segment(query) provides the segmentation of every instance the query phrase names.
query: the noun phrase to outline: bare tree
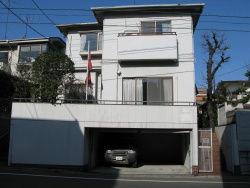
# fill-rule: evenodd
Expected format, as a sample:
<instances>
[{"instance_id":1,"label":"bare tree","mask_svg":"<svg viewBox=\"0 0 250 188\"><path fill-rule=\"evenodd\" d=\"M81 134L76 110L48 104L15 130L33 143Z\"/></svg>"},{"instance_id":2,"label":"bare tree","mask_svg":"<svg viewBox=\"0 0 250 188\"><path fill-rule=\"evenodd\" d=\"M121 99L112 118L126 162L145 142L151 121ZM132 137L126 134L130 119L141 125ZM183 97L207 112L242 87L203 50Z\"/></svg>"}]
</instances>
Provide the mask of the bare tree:
<instances>
[{"instance_id":1,"label":"bare tree","mask_svg":"<svg viewBox=\"0 0 250 188\"><path fill-rule=\"evenodd\" d=\"M206 51L208 55L208 58L206 62L207 68L207 75L206 79L207 83L207 101L206 105L207 119L209 127L213 128L216 124L215 123L215 113L213 109L213 102L214 104L213 95L213 90L215 75L219 68L225 63L229 62L230 57L225 55L226 51L231 48L226 44L225 43L225 38L223 34L218 34L217 32L211 31L211 33L204 35L203 36L204 42L202 45L203 47Z\"/></svg>"}]
</instances>

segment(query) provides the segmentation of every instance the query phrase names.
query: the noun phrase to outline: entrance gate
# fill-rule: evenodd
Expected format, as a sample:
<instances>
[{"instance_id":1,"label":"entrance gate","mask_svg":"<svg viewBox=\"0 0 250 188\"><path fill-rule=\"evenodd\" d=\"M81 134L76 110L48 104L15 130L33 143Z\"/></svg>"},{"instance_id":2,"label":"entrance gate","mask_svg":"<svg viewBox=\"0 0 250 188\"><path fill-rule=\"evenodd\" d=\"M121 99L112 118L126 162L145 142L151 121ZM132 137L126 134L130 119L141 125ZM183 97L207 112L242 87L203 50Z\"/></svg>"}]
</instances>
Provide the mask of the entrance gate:
<instances>
[{"instance_id":1,"label":"entrance gate","mask_svg":"<svg viewBox=\"0 0 250 188\"><path fill-rule=\"evenodd\" d=\"M213 172L213 167L212 150L212 129L208 128L210 129L199 129L198 132L198 143L199 149L198 147L199 157L199 172Z\"/></svg>"}]
</instances>

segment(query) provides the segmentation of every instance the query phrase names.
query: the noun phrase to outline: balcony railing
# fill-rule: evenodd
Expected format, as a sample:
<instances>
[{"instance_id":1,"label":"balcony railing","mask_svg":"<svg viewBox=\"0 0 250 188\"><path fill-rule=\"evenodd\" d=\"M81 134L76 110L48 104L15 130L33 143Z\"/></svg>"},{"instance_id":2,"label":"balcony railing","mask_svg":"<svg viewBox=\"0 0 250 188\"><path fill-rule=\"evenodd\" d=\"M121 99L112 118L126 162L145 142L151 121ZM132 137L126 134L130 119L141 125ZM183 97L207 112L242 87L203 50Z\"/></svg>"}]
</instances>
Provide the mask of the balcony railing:
<instances>
[{"instance_id":1,"label":"balcony railing","mask_svg":"<svg viewBox=\"0 0 250 188\"><path fill-rule=\"evenodd\" d=\"M140 33L131 32L131 33L129 32L127 33L120 33L119 32L118 37L123 36L138 36L138 35L142 36L146 36L151 35L149 36L156 35L176 35L176 32L154 32Z\"/></svg>"},{"instance_id":2,"label":"balcony railing","mask_svg":"<svg viewBox=\"0 0 250 188\"><path fill-rule=\"evenodd\" d=\"M41 103L56 103L60 104L65 103L70 103L89 104L93 104L108 105L112 104L113 105L142 105L147 106L145 105L156 106L195 106L196 104L196 102L181 101L130 101L112 100L94 100L76 99L57 99L57 101L54 101L50 99L44 100L43 98L43 100L35 98L14 98L13 101L16 102L22 102Z\"/></svg>"}]
</instances>

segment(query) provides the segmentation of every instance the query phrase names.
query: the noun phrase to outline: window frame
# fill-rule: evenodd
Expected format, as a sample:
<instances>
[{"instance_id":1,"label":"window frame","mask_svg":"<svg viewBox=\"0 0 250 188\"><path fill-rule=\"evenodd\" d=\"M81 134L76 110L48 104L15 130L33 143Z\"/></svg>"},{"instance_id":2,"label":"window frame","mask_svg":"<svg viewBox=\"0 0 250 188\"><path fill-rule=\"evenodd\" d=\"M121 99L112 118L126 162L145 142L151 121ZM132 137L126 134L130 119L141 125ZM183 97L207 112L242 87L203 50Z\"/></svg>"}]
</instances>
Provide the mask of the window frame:
<instances>
[{"instance_id":1,"label":"window frame","mask_svg":"<svg viewBox=\"0 0 250 188\"><path fill-rule=\"evenodd\" d=\"M1 58L0 61L2 63L8 63L9 56L9 52L7 51L0 51L0 53L6 53L8 55L5 57L8 57L4 60L6 61L1 61Z\"/></svg>"},{"instance_id":2,"label":"window frame","mask_svg":"<svg viewBox=\"0 0 250 188\"><path fill-rule=\"evenodd\" d=\"M96 50L91 50L90 48L90 51L102 51L103 43L103 32L101 31L90 31L86 32L80 32L80 43L81 43L80 47L80 51L85 52L89 51L88 50L87 48L85 51L85 47L87 44L87 38L86 40L84 45L83 46L82 35L86 35L86 39L87 37L87 35L93 34L97 34L96 46Z\"/></svg>"},{"instance_id":3,"label":"window frame","mask_svg":"<svg viewBox=\"0 0 250 188\"><path fill-rule=\"evenodd\" d=\"M166 33L171 33L172 31L172 21L170 20L154 20L150 21L141 21L140 24L140 33L144 35L145 33L145 35L149 35L160 34L158 35ZM166 22L164 23L169 23L170 28L169 30L171 31L165 32L159 32L155 31L157 30L157 22L162 22L162 23ZM154 23L154 32L143 32L143 28L142 24L144 23Z\"/></svg>"},{"instance_id":4,"label":"window frame","mask_svg":"<svg viewBox=\"0 0 250 188\"><path fill-rule=\"evenodd\" d=\"M31 48L35 46L39 46L39 54L38 56L43 53L49 52L50 51L54 51L54 49L47 43L43 43L41 44L37 44L25 45L21 45L19 46L19 50L18 63L32 63L35 61L30 61L31 57L32 57L31 54L32 50L31 52ZM29 56L25 57L27 56L24 56L22 57L21 54L22 51L21 51L23 47L29 47ZM20 62L21 58L24 58L24 57L29 59L29 61L25 62L21 61ZM43 45L44 47L45 45L47 49L46 52L42 52ZM36 56L35 60L37 58Z\"/></svg>"},{"instance_id":5,"label":"window frame","mask_svg":"<svg viewBox=\"0 0 250 188\"><path fill-rule=\"evenodd\" d=\"M147 79L147 84L146 93L147 99L144 103L143 101L143 105L155 105L154 103L155 102L152 102L148 101L149 94L147 93L149 93L148 88L149 90L148 83L148 79L170 79L171 80L171 84L172 88L171 87L172 93L171 91L172 99L172 100L167 102L171 102L172 103L160 104L162 103L155 104L158 105L172 105L174 100L174 86L173 79L174 81L173 77L125 77L121 80L130 79L134 79L135 81L135 94L134 92L135 100L135 104L140 104L140 102L135 99L137 99L136 86L136 82L137 84L136 80L139 79ZM124 101L124 93L122 92L123 93L122 100L123 98L123 103L127 101ZM159 88L161 89L161 90L165 88L163 87ZM124 89L124 87L122 84L122 89ZM159 80L158 81L159 84ZM161 91L160 93L162 93ZM144 96L144 93L143 94ZM153 104L150 104L151 103Z\"/></svg>"}]
</instances>

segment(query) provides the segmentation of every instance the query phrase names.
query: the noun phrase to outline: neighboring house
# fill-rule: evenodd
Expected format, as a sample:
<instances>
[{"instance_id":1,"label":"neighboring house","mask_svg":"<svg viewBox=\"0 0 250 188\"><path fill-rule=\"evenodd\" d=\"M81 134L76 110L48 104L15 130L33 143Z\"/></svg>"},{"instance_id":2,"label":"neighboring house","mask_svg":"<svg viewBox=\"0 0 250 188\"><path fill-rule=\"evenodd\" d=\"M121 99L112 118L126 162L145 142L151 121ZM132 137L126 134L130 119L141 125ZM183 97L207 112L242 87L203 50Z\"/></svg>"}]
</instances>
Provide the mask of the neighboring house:
<instances>
[{"instance_id":1,"label":"neighboring house","mask_svg":"<svg viewBox=\"0 0 250 188\"><path fill-rule=\"evenodd\" d=\"M196 91L196 102L199 104L204 104L206 100L207 96L207 89L205 88L197 88Z\"/></svg>"},{"instance_id":2,"label":"neighboring house","mask_svg":"<svg viewBox=\"0 0 250 188\"><path fill-rule=\"evenodd\" d=\"M47 52L53 50L58 51L65 52L65 42L61 38L57 37L50 37L46 38L40 38L20 39L4 40L0 40L0 70L3 70L13 75L17 75L16 70L18 65L23 64L30 65L34 62L36 57L37 57L42 53ZM0 111L0 160L6 160L8 155L9 140L9 136L11 111L11 104L4 110ZM5 91L0 91L1 93Z\"/></svg>"},{"instance_id":3,"label":"neighboring house","mask_svg":"<svg viewBox=\"0 0 250 188\"><path fill-rule=\"evenodd\" d=\"M55 106L43 103L13 103L11 142L9 164L23 164L64 165L80 167L86 167L90 170L104 163L104 153L107 148L108 141L118 142L117 137L126 135L134 138L137 144L140 163L145 164L149 163L165 165L169 164L180 165L186 168L189 173L198 174L198 154L197 111L195 95L195 83L193 34L203 9L204 4L180 4L176 5L150 5L91 8L98 22L92 23L63 24L56 27L67 37L66 47L66 54L74 61L78 80L75 84L84 87L86 75L88 50L87 45L89 40L93 67L91 74L93 85L93 97L97 104L70 104L66 103Z\"/></svg>"},{"instance_id":4,"label":"neighboring house","mask_svg":"<svg viewBox=\"0 0 250 188\"><path fill-rule=\"evenodd\" d=\"M219 126L228 124L235 123L235 110L241 108L247 108L248 104L248 103L244 105L240 100L249 95L250 89L250 84L248 80L238 80L234 81L223 81L219 83L222 85L226 88L227 98L227 102L218 106L218 124ZM247 90L244 92L236 92L241 88L245 88ZM239 101L240 102L235 102L235 101Z\"/></svg>"},{"instance_id":5,"label":"neighboring house","mask_svg":"<svg viewBox=\"0 0 250 188\"><path fill-rule=\"evenodd\" d=\"M46 38L38 38L20 39L4 40L0 40L0 69L13 74L16 70L16 66L19 64L30 64L35 61L36 58L42 53L50 51L58 51L65 52L65 43L61 38L57 37L50 37Z\"/></svg>"},{"instance_id":6,"label":"neighboring house","mask_svg":"<svg viewBox=\"0 0 250 188\"><path fill-rule=\"evenodd\" d=\"M246 88L246 92L250 92L250 82L247 80L234 80L232 81L221 81L221 85L222 84L226 87L229 97L228 95L228 99L233 101L235 100L239 100L243 98L245 95L246 97L246 93L241 94L243 93L238 94L234 92L241 88Z\"/></svg>"}]
</instances>

